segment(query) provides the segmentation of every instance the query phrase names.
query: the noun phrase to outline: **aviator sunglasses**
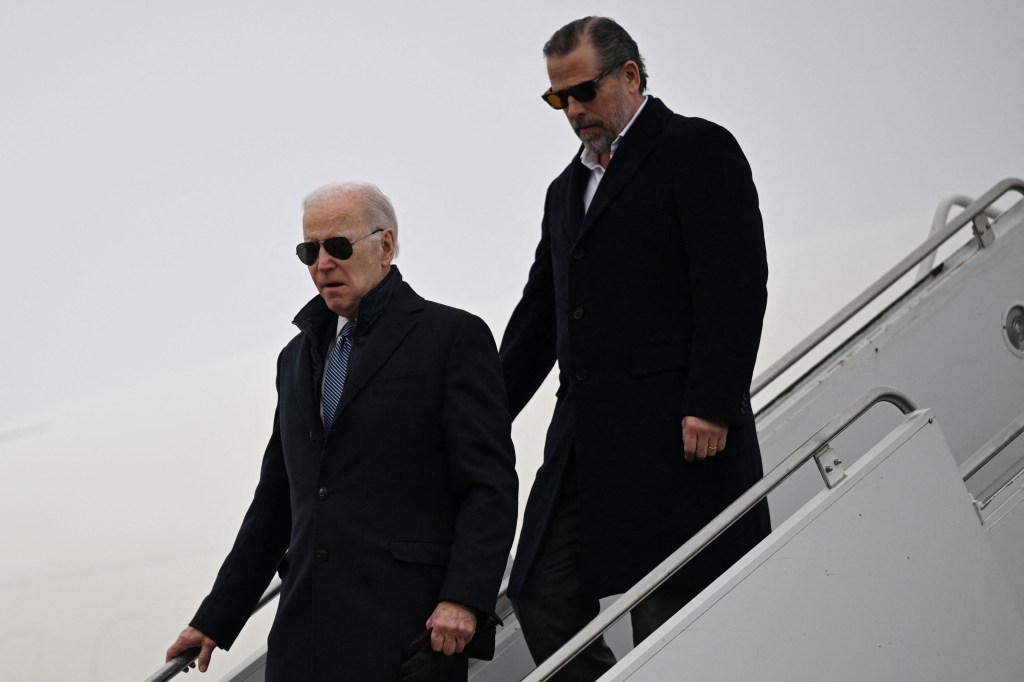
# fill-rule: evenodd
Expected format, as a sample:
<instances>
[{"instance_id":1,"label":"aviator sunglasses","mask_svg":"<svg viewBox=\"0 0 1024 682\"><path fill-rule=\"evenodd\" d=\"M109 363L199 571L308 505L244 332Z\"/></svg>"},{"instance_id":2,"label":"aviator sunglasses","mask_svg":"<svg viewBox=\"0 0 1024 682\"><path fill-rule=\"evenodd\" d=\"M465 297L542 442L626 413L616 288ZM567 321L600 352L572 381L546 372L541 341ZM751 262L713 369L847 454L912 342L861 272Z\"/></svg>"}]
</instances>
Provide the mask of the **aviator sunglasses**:
<instances>
[{"instance_id":1,"label":"aviator sunglasses","mask_svg":"<svg viewBox=\"0 0 1024 682\"><path fill-rule=\"evenodd\" d=\"M333 237L320 241L303 242L296 246L296 254L302 263L309 266L317 262L321 244L331 257L341 260L346 260L353 255L353 245L385 229L377 228L368 234L353 241L345 237Z\"/></svg>"},{"instance_id":2,"label":"aviator sunglasses","mask_svg":"<svg viewBox=\"0 0 1024 682\"><path fill-rule=\"evenodd\" d=\"M572 97L580 102L588 102L594 99L597 94L596 85L605 77L623 65L624 62L607 69L591 80L582 82L560 91L553 91L549 88L542 96L543 100L556 110L561 110L567 108L569 103L568 98Z\"/></svg>"}]
</instances>

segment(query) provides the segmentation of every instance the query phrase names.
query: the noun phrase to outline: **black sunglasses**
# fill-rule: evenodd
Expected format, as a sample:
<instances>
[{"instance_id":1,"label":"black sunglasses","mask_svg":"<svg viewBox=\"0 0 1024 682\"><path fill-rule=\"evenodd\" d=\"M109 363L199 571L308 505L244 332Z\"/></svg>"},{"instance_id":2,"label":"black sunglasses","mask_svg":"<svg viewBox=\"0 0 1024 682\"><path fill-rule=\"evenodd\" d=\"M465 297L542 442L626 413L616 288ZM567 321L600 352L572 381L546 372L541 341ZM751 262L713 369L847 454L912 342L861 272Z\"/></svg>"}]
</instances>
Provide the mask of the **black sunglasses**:
<instances>
[{"instance_id":1,"label":"black sunglasses","mask_svg":"<svg viewBox=\"0 0 1024 682\"><path fill-rule=\"evenodd\" d=\"M346 260L353 255L353 245L385 229L377 228L368 234L353 241L345 237L333 237L320 241L303 242L296 246L296 254L302 263L309 266L315 263L318 259L321 243L331 257L341 260Z\"/></svg>"},{"instance_id":2,"label":"black sunglasses","mask_svg":"<svg viewBox=\"0 0 1024 682\"><path fill-rule=\"evenodd\" d=\"M567 108L569 104L568 98L572 97L580 102L588 102L594 99L597 94L596 88L599 81L622 66L624 62L602 72L592 80L582 82L560 91L553 91L549 88L542 96L543 100L556 110L561 110Z\"/></svg>"}]
</instances>

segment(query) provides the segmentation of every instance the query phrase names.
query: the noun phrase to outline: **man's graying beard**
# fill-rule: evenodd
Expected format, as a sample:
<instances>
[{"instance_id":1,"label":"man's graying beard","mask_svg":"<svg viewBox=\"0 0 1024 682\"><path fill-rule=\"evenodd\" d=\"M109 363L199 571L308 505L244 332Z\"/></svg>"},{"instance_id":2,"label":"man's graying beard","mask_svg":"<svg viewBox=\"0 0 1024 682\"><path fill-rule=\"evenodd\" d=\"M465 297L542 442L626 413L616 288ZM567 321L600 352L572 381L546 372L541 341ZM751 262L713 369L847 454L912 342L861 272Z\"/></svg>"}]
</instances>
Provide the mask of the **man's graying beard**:
<instances>
[{"instance_id":1,"label":"man's graying beard","mask_svg":"<svg viewBox=\"0 0 1024 682\"><path fill-rule=\"evenodd\" d=\"M617 134L611 132L603 121L597 119L581 118L572 121L572 127L587 149L596 154L601 154L610 150L611 144L614 140ZM584 137L580 130L590 126L595 126L599 128L599 132L595 134L589 134Z\"/></svg>"},{"instance_id":2,"label":"man's graying beard","mask_svg":"<svg viewBox=\"0 0 1024 682\"><path fill-rule=\"evenodd\" d=\"M618 103L617 110L610 114L607 122L598 119L581 116L573 120L571 124L575 132L588 150L599 155L610 151L612 143L630 120L631 114L629 102L624 99ZM600 131L596 134L590 134L585 137L581 134L581 130L589 126L596 126Z\"/></svg>"}]
</instances>

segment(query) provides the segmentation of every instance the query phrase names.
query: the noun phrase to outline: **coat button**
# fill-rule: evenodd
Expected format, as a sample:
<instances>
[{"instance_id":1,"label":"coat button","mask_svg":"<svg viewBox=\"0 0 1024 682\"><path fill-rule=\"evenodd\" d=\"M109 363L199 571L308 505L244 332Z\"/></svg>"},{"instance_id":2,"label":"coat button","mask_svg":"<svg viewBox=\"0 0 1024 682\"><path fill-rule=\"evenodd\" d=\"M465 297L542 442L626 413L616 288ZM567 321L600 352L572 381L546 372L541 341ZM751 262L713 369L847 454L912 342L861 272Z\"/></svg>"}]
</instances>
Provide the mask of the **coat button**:
<instances>
[{"instance_id":1,"label":"coat button","mask_svg":"<svg viewBox=\"0 0 1024 682\"><path fill-rule=\"evenodd\" d=\"M329 558L329 552L324 549L318 549L315 553L315 558L316 562L321 563L326 562Z\"/></svg>"},{"instance_id":2,"label":"coat button","mask_svg":"<svg viewBox=\"0 0 1024 682\"><path fill-rule=\"evenodd\" d=\"M573 258L578 261L583 260L586 254L585 249L581 247L575 250L573 254Z\"/></svg>"},{"instance_id":3,"label":"coat button","mask_svg":"<svg viewBox=\"0 0 1024 682\"><path fill-rule=\"evenodd\" d=\"M328 491L326 487L320 487L317 492L317 497L319 500L323 500L327 499L328 495Z\"/></svg>"},{"instance_id":4,"label":"coat button","mask_svg":"<svg viewBox=\"0 0 1024 682\"><path fill-rule=\"evenodd\" d=\"M575 371L575 378L579 381L583 381L587 379L589 375L586 368L580 368Z\"/></svg>"},{"instance_id":5,"label":"coat button","mask_svg":"<svg viewBox=\"0 0 1024 682\"><path fill-rule=\"evenodd\" d=\"M573 311L572 315L573 319L578 320L582 318L584 314L584 311L582 307L579 307Z\"/></svg>"}]
</instances>

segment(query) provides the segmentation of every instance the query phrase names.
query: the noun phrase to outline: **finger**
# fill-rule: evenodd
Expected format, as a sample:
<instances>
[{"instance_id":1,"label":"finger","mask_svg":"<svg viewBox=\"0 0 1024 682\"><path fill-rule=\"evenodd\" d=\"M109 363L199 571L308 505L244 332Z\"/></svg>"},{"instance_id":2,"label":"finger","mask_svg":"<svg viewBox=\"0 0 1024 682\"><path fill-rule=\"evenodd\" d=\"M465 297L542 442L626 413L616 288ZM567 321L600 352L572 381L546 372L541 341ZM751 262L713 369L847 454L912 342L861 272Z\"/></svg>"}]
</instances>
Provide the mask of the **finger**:
<instances>
[{"instance_id":1,"label":"finger","mask_svg":"<svg viewBox=\"0 0 1024 682\"><path fill-rule=\"evenodd\" d=\"M436 652L441 652L443 648L444 642L444 638L435 628L431 634L430 642L431 644L431 649Z\"/></svg>"},{"instance_id":2,"label":"finger","mask_svg":"<svg viewBox=\"0 0 1024 682\"><path fill-rule=\"evenodd\" d=\"M202 649L198 658L198 668L200 672L206 672L209 666L212 657L213 649L213 642L207 639L203 644Z\"/></svg>"},{"instance_id":3,"label":"finger","mask_svg":"<svg viewBox=\"0 0 1024 682\"><path fill-rule=\"evenodd\" d=\"M455 652L456 646L456 641L454 637L445 637L443 645L443 652L446 656L450 656Z\"/></svg>"},{"instance_id":4,"label":"finger","mask_svg":"<svg viewBox=\"0 0 1024 682\"><path fill-rule=\"evenodd\" d=\"M708 454L708 436L706 432L702 431L697 435L695 453L697 458L701 460L705 459Z\"/></svg>"},{"instance_id":5,"label":"finger","mask_svg":"<svg viewBox=\"0 0 1024 682\"><path fill-rule=\"evenodd\" d=\"M692 428L689 428L685 420L683 421L683 434L684 456L685 461L693 461L697 443L695 435Z\"/></svg>"},{"instance_id":6,"label":"finger","mask_svg":"<svg viewBox=\"0 0 1024 682\"><path fill-rule=\"evenodd\" d=\"M165 663L178 656L192 646L195 645L182 637L180 634L173 644L169 647L165 653Z\"/></svg>"}]
</instances>

